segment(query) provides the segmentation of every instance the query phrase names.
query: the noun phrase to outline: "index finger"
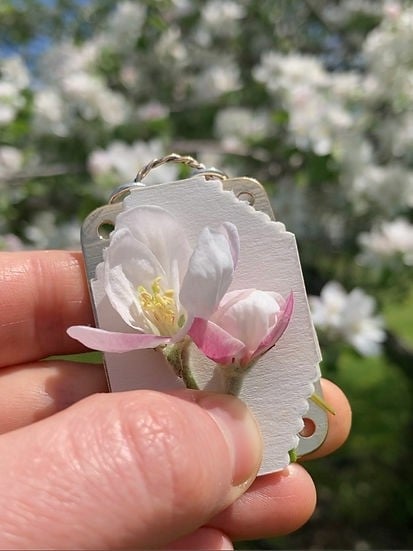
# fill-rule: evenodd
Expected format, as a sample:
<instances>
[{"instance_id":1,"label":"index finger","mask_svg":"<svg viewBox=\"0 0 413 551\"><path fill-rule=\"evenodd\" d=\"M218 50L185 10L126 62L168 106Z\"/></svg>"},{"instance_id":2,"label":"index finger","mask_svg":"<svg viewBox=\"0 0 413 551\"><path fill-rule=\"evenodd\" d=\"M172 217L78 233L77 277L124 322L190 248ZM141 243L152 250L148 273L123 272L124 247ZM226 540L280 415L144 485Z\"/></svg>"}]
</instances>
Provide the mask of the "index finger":
<instances>
[{"instance_id":1,"label":"index finger","mask_svg":"<svg viewBox=\"0 0 413 551\"><path fill-rule=\"evenodd\" d=\"M93 323L93 318L81 253L65 251L26 251L0 253L0 367L38 360L54 354L69 354L83 351L84 347L66 335L66 329L72 325Z\"/></svg>"}]
</instances>

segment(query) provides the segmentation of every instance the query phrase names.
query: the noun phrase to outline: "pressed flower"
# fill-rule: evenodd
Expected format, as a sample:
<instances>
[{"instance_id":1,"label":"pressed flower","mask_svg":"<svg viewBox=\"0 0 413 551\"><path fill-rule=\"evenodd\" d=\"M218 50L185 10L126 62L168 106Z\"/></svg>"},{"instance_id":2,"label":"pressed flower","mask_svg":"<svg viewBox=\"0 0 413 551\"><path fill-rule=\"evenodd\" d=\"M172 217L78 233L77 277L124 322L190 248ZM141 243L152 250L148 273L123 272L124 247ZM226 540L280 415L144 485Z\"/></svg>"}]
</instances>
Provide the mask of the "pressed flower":
<instances>
[{"instance_id":1,"label":"pressed flower","mask_svg":"<svg viewBox=\"0 0 413 551\"><path fill-rule=\"evenodd\" d=\"M188 240L183 227L176 218L163 208L155 206L139 206L127 210L118 215L115 228L111 235L109 245L104 252L104 260L97 270L103 279L105 292L112 306L134 332L119 333L86 326L75 326L68 329L69 335L91 348L107 352L122 352L159 346L177 342L184 338L196 317L206 318L214 312L231 283L239 252L239 242L238 231L233 224L226 222L217 229L204 227L193 250Z\"/></svg>"},{"instance_id":2,"label":"pressed flower","mask_svg":"<svg viewBox=\"0 0 413 551\"><path fill-rule=\"evenodd\" d=\"M255 289L248 289L228 292L223 298L215 312L207 319L196 318L189 331L189 335L201 351L209 358L222 366L233 366L236 370L248 368L261 356L276 344L285 331L291 318L294 302L292 293L285 299L279 294L275 292L268 292Z\"/></svg>"}]
</instances>

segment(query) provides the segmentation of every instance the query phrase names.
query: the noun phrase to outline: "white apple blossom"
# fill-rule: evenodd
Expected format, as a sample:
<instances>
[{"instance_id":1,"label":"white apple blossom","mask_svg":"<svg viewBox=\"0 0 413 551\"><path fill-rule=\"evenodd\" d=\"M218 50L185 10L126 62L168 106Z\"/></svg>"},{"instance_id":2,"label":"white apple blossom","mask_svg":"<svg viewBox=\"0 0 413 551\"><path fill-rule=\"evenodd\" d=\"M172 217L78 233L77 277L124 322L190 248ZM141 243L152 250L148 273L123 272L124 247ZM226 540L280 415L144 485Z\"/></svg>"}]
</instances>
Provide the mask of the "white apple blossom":
<instances>
[{"instance_id":1,"label":"white apple blossom","mask_svg":"<svg viewBox=\"0 0 413 551\"><path fill-rule=\"evenodd\" d=\"M98 268L102 275L106 294L113 307L133 332L117 333L84 326L76 326L68 329L69 335L91 348L109 352L122 352L180 342L185 337L195 317L207 318L213 313L231 283L239 252L239 239L236 227L228 221L217 229L205 228L201 231L196 246L192 248L186 236L184 227L165 209L154 206L140 206L124 211L117 216L115 228L110 237L110 243L104 253L104 261Z\"/></svg>"},{"instance_id":2,"label":"white apple blossom","mask_svg":"<svg viewBox=\"0 0 413 551\"><path fill-rule=\"evenodd\" d=\"M223 57L219 62L204 69L196 78L194 82L194 92L197 98L205 101L216 98L223 94L237 90L241 87L240 74L239 68L231 59Z\"/></svg>"},{"instance_id":3,"label":"white apple blossom","mask_svg":"<svg viewBox=\"0 0 413 551\"><path fill-rule=\"evenodd\" d=\"M360 256L360 262L369 264L371 263L378 264L383 263L396 256L401 257L402 261L408 266L413 266L413 225L403 218L397 218L395 220L383 223L369 232L363 233L359 236L359 242L365 252Z\"/></svg>"},{"instance_id":4,"label":"white apple blossom","mask_svg":"<svg viewBox=\"0 0 413 551\"><path fill-rule=\"evenodd\" d=\"M407 111L401 118L394 118L387 121L380 129L380 137L390 155L391 155L400 159L405 156L409 157L413 157L413 111Z\"/></svg>"},{"instance_id":5,"label":"white apple blossom","mask_svg":"<svg viewBox=\"0 0 413 551\"><path fill-rule=\"evenodd\" d=\"M238 29L239 22L245 15L245 7L239 3L232 0L209 0L202 9L200 23L204 25L210 31L212 35L233 35Z\"/></svg>"},{"instance_id":6,"label":"white apple blossom","mask_svg":"<svg viewBox=\"0 0 413 551\"><path fill-rule=\"evenodd\" d=\"M71 122L68 107L64 101L61 94L55 89L50 87L46 87L41 89L35 94L33 102L33 127L36 133L41 134L49 133L63 137L69 135L70 126Z\"/></svg>"},{"instance_id":7,"label":"white apple blossom","mask_svg":"<svg viewBox=\"0 0 413 551\"><path fill-rule=\"evenodd\" d=\"M109 126L116 126L122 124L126 119L128 115L128 105L123 96L109 89L100 77L83 72L80 72L68 75L62 80L61 84L63 96L65 100L73 103L75 108L79 111L84 119L89 120L97 118L101 118Z\"/></svg>"},{"instance_id":8,"label":"white apple blossom","mask_svg":"<svg viewBox=\"0 0 413 551\"><path fill-rule=\"evenodd\" d=\"M14 147L5 145L0 147L0 178L8 177L19 171L23 165L23 155L21 151Z\"/></svg>"},{"instance_id":9,"label":"white apple blossom","mask_svg":"<svg viewBox=\"0 0 413 551\"><path fill-rule=\"evenodd\" d=\"M24 244L19 237L14 234L9 233L4 235L0 235L0 250L11 252L20 251L24 250L25 248Z\"/></svg>"},{"instance_id":10,"label":"white apple blossom","mask_svg":"<svg viewBox=\"0 0 413 551\"><path fill-rule=\"evenodd\" d=\"M39 71L44 86L38 92L39 97L35 103L35 113L37 128L43 128L49 122L57 135L62 135L66 126L66 133L74 126L79 115L87 121L100 118L108 127L115 127L125 122L130 114L128 102L124 95L112 90L108 85L104 77L95 70L104 42L99 38L78 45L65 41L46 53L41 60ZM47 97L52 98L52 105L53 115L48 116L47 111L44 107L47 102ZM65 123L60 126L56 113L57 109L62 111L61 119ZM55 105L59 103L63 104L62 110ZM42 97L43 90L48 95Z\"/></svg>"},{"instance_id":11,"label":"white apple blossom","mask_svg":"<svg viewBox=\"0 0 413 551\"><path fill-rule=\"evenodd\" d=\"M387 10L381 24L372 31L368 36L364 46L363 52L368 64L369 69L380 83L382 96L388 98L396 111L410 106L413 99L412 81L413 75L413 60L411 54L413 46L413 9L410 5L398 12L394 10Z\"/></svg>"},{"instance_id":12,"label":"white apple blossom","mask_svg":"<svg viewBox=\"0 0 413 551\"><path fill-rule=\"evenodd\" d=\"M274 52L268 52L262 56L261 63L255 68L254 73L256 80L263 83L271 94L279 96L289 116L288 123L292 141L300 149L311 149L318 155L325 155L333 152L343 135L354 132L354 128L357 122L354 112L346 106L346 102L354 93L359 81L354 75L350 78L341 78L326 71L318 60L311 56L291 54L284 56Z\"/></svg>"},{"instance_id":13,"label":"white apple blossom","mask_svg":"<svg viewBox=\"0 0 413 551\"><path fill-rule=\"evenodd\" d=\"M142 3L129 0L126 0L116 3L114 10L99 38L102 43L116 50L123 51L134 46L139 37L146 18L146 8Z\"/></svg>"},{"instance_id":14,"label":"white apple blossom","mask_svg":"<svg viewBox=\"0 0 413 551\"><path fill-rule=\"evenodd\" d=\"M311 149L318 155L325 155L331 152L335 148L335 144L344 132L352 131L354 120L349 111L339 102L332 98L329 100L324 94L318 94L313 90L303 87L295 87L288 95L289 127L295 144L301 149Z\"/></svg>"},{"instance_id":15,"label":"white apple blossom","mask_svg":"<svg viewBox=\"0 0 413 551\"><path fill-rule=\"evenodd\" d=\"M216 134L222 141L223 145L226 150L232 149L249 142L251 140L263 139L267 135L270 126L267 114L262 111L255 111L240 107L229 107L219 111L215 119L214 125Z\"/></svg>"},{"instance_id":16,"label":"white apple blossom","mask_svg":"<svg viewBox=\"0 0 413 551\"><path fill-rule=\"evenodd\" d=\"M144 121L150 121L154 120L163 119L167 117L170 112L168 107L157 101L151 101L147 103L140 106L137 112L140 119Z\"/></svg>"},{"instance_id":17,"label":"white apple blossom","mask_svg":"<svg viewBox=\"0 0 413 551\"><path fill-rule=\"evenodd\" d=\"M360 168L359 172L355 174L347 190L348 195L353 203L354 210L360 213L368 211L372 206L379 207L381 212L393 215L403 208L413 206L413 171L405 169L403 166L397 163L393 163L388 165L382 165L368 164Z\"/></svg>"},{"instance_id":18,"label":"white apple blossom","mask_svg":"<svg viewBox=\"0 0 413 551\"><path fill-rule=\"evenodd\" d=\"M322 331L332 339L342 339L353 347L361 354L367 356L379 355L381 349L381 344L385 340L384 321L380 316L374 315L376 307L375 299L365 293L362 289L355 288L348 294L341 285L334 281L330 281L323 288L320 297L310 296L309 301L315 326Z\"/></svg>"},{"instance_id":19,"label":"white apple blossom","mask_svg":"<svg viewBox=\"0 0 413 551\"><path fill-rule=\"evenodd\" d=\"M165 30L156 45L155 54L159 57L159 61L164 64L168 65L172 62L175 67L184 67L189 60L189 53L182 40L182 36L180 28L178 26L174 25Z\"/></svg>"},{"instance_id":20,"label":"white apple blossom","mask_svg":"<svg viewBox=\"0 0 413 551\"><path fill-rule=\"evenodd\" d=\"M254 77L258 82L262 82L270 92L277 92L281 90L287 93L290 90L296 87L306 87L313 88L328 85L329 78L322 65L319 60L312 56L297 54L291 54L283 55L274 51L270 51L263 54L259 65L255 67L253 73Z\"/></svg>"},{"instance_id":21,"label":"white apple blossom","mask_svg":"<svg viewBox=\"0 0 413 551\"><path fill-rule=\"evenodd\" d=\"M99 42L93 38L79 45L65 39L56 43L53 48L48 49L40 59L38 68L41 79L48 85L59 87L62 79L69 75L90 71L96 62L102 46Z\"/></svg>"},{"instance_id":22,"label":"white apple blossom","mask_svg":"<svg viewBox=\"0 0 413 551\"><path fill-rule=\"evenodd\" d=\"M20 55L14 55L3 59L0 63L0 72L2 80L11 83L20 91L25 89L29 87L30 81L30 74L27 67L25 63Z\"/></svg>"},{"instance_id":23,"label":"white apple blossom","mask_svg":"<svg viewBox=\"0 0 413 551\"><path fill-rule=\"evenodd\" d=\"M154 158L158 158L165 154L161 141L157 140L153 140L148 142L138 141L130 145L119 141L112 142L106 150L96 150L92 152L88 160L88 168L95 180L99 183L106 183L113 186L132 181L138 170ZM145 179L145 184L151 185L152 184L173 181L177 176L178 170L177 165L170 163L161 166L149 174Z\"/></svg>"},{"instance_id":24,"label":"white apple blossom","mask_svg":"<svg viewBox=\"0 0 413 551\"><path fill-rule=\"evenodd\" d=\"M62 224L58 222L54 213L49 211L44 211L34 216L31 224L26 227L25 232L25 236L29 241L31 245L26 248L45 249L66 249L75 250L79 249L80 222L75 219L69 221Z\"/></svg>"},{"instance_id":25,"label":"white apple blossom","mask_svg":"<svg viewBox=\"0 0 413 551\"><path fill-rule=\"evenodd\" d=\"M0 80L0 125L8 125L14 120L20 108L24 107L24 100L20 94L19 88L12 83Z\"/></svg>"},{"instance_id":26,"label":"white apple blossom","mask_svg":"<svg viewBox=\"0 0 413 551\"><path fill-rule=\"evenodd\" d=\"M346 0L345 2L339 3L326 3L326 5L320 5L323 17L331 24L342 26L363 15L379 17L383 14L383 0Z\"/></svg>"},{"instance_id":27,"label":"white apple blossom","mask_svg":"<svg viewBox=\"0 0 413 551\"><path fill-rule=\"evenodd\" d=\"M196 5L190 0L172 0L173 10L174 14L177 16L186 16L189 14L193 13L196 9Z\"/></svg>"}]
</instances>

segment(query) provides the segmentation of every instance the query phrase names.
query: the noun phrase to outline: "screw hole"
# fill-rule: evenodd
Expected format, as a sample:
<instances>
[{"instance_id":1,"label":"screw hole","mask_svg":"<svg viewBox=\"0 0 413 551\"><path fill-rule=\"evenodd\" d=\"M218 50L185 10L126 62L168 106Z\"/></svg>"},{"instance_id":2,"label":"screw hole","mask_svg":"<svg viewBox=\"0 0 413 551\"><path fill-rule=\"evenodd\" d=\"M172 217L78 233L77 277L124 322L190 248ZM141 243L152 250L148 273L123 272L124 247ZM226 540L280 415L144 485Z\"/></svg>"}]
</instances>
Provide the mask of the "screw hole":
<instances>
[{"instance_id":1,"label":"screw hole","mask_svg":"<svg viewBox=\"0 0 413 551\"><path fill-rule=\"evenodd\" d=\"M241 201L247 202L250 206L253 206L255 202L255 198L253 194L247 191L242 191L237 194L237 198Z\"/></svg>"},{"instance_id":2,"label":"screw hole","mask_svg":"<svg viewBox=\"0 0 413 551\"><path fill-rule=\"evenodd\" d=\"M109 239L111 233L114 229L114 225L112 222L108 221L103 221L98 227L97 232L100 239Z\"/></svg>"},{"instance_id":3,"label":"screw hole","mask_svg":"<svg viewBox=\"0 0 413 551\"><path fill-rule=\"evenodd\" d=\"M316 430L316 426L313 420L309 418L303 418L304 426L299 435L304 438L308 438L314 435L314 434Z\"/></svg>"}]
</instances>

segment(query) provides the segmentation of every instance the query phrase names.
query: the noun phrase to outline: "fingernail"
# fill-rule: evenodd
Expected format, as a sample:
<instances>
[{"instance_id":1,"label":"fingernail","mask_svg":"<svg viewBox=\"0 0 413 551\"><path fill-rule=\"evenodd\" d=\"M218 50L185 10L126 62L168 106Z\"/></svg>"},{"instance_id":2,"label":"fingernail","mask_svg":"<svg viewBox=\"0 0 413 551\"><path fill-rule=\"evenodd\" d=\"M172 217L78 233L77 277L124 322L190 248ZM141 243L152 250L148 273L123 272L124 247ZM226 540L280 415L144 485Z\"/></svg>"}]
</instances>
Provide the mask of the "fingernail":
<instances>
[{"instance_id":1,"label":"fingernail","mask_svg":"<svg viewBox=\"0 0 413 551\"><path fill-rule=\"evenodd\" d=\"M232 480L233 486L237 486L241 485L255 477L260 465L262 457L262 440L258 425L252 414L244 403L240 400L232 396L215 394L209 394L203 396L198 403L203 409L207 411L214 420L220 429L226 441L231 454L233 467L233 476Z\"/></svg>"}]
</instances>

